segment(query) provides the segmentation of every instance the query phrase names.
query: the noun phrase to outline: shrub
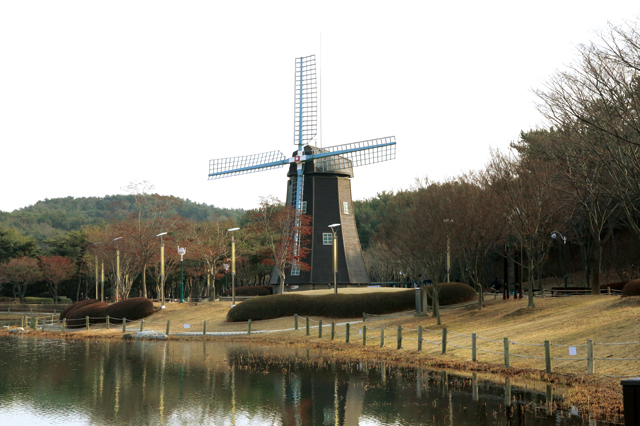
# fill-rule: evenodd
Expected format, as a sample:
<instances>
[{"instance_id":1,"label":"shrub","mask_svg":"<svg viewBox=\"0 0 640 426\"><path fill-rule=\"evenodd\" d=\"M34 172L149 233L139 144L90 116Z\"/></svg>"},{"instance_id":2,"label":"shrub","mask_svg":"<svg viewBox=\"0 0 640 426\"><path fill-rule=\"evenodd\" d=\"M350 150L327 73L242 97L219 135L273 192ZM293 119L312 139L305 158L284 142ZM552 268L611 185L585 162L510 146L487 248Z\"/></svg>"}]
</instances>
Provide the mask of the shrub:
<instances>
[{"instance_id":1,"label":"shrub","mask_svg":"<svg viewBox=\"0 0 640 426\"><path fill-rule=\"evenodd\" d=\"M75 309L68 313L66 317L67 321L67 326L72 327L77 326L81 327L85 325L86 321L85 317L90 317L90 323L102 323L106 322L107 310L108 304L103 302L98 302L96 303L88 304Z\"/></svg>"},{"instance_id":2,"label":"shrub","mask_svg":"<svg viewBox=\"0 0 640 426\"><path fill-rule=\"evenodd\" d=\"M124 300L120 302L110 305L106 310L106 315L112 318L120 320L125 317L128 320L138 320L147 317L155 312L152 301L150 299L142 297L137 297Z\"/></svg>"},{"instance_id":3,"label":"shrub","mask_svg":"<svg viewBox=\"0 0 640 426\"><path fill-rule=\"evenodd\" d=\"M624 281L620 282L616 282L607 284L604 284L600 285L600 289L606 291L609 286L611 288L611 290L615 290L622 291L624 287L627 283L629 281Z\"/></svg>"},{"instance_id":4,"label":"shrub","mask_svg":"<svg viewBox=\"0 0 640 426\"><path fill-rule=\"evenodd\" d=\"M85 300L77 302L65 308L60 314L60 320L67 318L71 311L91 304L98 303L99 301L95 299L87 299L89 300Z\"/></svg>"},{"instance_id":5,"label":"shrub","mask_svg":"<svg viewBox=\"0 0 640 426\"><path fill-rule=\"evenodd\" d=\"M640 278L635 280L630 281L623 287L622 292L622 297L635 296L640 296Z\"/></svg>"},{"instance_id":6,"label":"shrub","mask_svg":"<svg viewBox=\"0 0 640 426\"><path fill-rule=\"evenodd\" d=\"M477 296L477 291L467 284L455 282L440 284L439 298L439 304L442 306L462 303L474 300ZM433 286L429 285L427 289L429 296L431 296L433 292Z\"/></svg>"},{"instance_id":7,"label":"shrub","mask_svg":"<svg viewBox=\"0 0 640 426\"><path fill-rule=\"evenodd\" d=\"M47 297L25 297L24 299L24 303L29 304L53 304L53 298Z\"/></svg>"},{"instance_id":8,"label":"shrub","mask_svg":"<svg viewBox=\"0 0 640 426\"><path fill-rule=\"evenodd\" d=\"M269 285L262 285L260 286L248 286L236 287L235 290L236 296L258 296L273 295L273 286ZM226 296L232 296L232 289L227 289L224 294Z\"/></svg>"},{"instance_id":9,"label":"shrub","mask_svg":"<svg viewBox=\"0 0 640 426\"><path fill-rule=\"evenodd\" d=\"M408 310L415 308L415 289L410 290L393 292L382 292L359 294L331 294L319 296L310 296L302 294L296 294L274 295L251 299L243 302L230 309L227 315L227 321L240 321L268 319L295 315L293 314L343 318L361 317L364 312L377 315ZM475 299L476 295L475 291L468 285L459 283L448 283L441 286L440 297L441 305L464 302Z\"/></svg>"}]
</instances>

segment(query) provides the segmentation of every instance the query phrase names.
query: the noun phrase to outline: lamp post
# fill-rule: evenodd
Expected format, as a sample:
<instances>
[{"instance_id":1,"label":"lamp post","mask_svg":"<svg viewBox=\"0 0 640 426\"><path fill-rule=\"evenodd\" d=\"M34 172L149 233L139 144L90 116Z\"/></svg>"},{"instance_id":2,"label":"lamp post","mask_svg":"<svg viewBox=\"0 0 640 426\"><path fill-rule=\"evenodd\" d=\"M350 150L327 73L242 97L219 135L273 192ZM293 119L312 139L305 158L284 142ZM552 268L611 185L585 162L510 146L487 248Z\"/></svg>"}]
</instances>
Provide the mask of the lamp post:
<instances>
[{"instance_id":1,"label":"lamp post","mask_svg":"<svg viewBox=\"0 0 640 426\"><path fill-rule=\"evenodd\" d=\"M183 257L186 252L186 250L183 246L182 248L178 246L178 253L180 254L181 258L181 271L180 292L180 298L179 303L184 303L184 287L183 266Z\"/></svg>"},{"instance_id":2,"label":"lamp post","mask_svg":"<svg viewBox=\"0 0 640 426\"><path fill-rule=\"evenodd\" d=\"M551 236L553 239L557 239L559 235L559 237L563 240L563 252L564 274L564 287L567 288L568 277L567 270L566 246L567 241L566 237L559 232L554 230Z\"/></svg>"},{"instance_id":3,"label":"lamp post","mask_svg":"<svg viewBox=\"0 0 640 426\"><path fill-rule=\"evenodd\" d=\"M235 277L236 273L235 264L235 238L232 234L231 247L231 261L232 283L232 307L235 306ZM238 230L241 228L232 228L227 230L229 231L227 232L233 232Z\"/></svg>"},{"instance_id":4,"label":"lamp post","mask_svg":"<svg viewBox=\"0 0 640 426\"><path fill-rule=\"evenodd\" d=\"M117 256L116 263L116 288L115 301L117 302L119 301L120 281L120 252L119 247L116 251ZM116 241L122 238L123 237L118 237L114 239L112 241Z\"/></svg>"},{"instance_id":5,"label":"lamp post","mask_svg":"<svg viewBox=\"0 0 640 426\"><path fill-rule=\"evenodd\" d=\"M99 282L100 284L99 277L99 263L97 251L97 247L96 249L95 262L95 273L96 293L96 299L99 299ZM102 243L101 242L97 242L92 245L97 246Z\"/></svg>"},{"instance_id":6,"label":"lamp post","mask_svg":"<svg viewBox=\"0 0 640 426\"><path fill-rule=\"evenodd\" d=\"M340 226L340 223L336 223L328 226L331 230L332 234L333 267L334 289L334 294L338 294L337 285L337 275L338 271L337 256L337 247L338 249L337 240L337 235L336 228Z\"/></svg>"},{"instance_id":7,"label":"lamp post","mask_svg":"<svg viewBox=\"0 0 640 426\"><path fill-rule=\"evenodd\" d=\"M165 295L164 286L165 278L164 245L164 241L163 237L168 233L164 232L157 235L157 237L160 237L161 241L160 253L161 257L161 273L160 277L161 283L161 294L160 298L161 302L161 309L165 309Z\"/></svg>"}]
</instances>

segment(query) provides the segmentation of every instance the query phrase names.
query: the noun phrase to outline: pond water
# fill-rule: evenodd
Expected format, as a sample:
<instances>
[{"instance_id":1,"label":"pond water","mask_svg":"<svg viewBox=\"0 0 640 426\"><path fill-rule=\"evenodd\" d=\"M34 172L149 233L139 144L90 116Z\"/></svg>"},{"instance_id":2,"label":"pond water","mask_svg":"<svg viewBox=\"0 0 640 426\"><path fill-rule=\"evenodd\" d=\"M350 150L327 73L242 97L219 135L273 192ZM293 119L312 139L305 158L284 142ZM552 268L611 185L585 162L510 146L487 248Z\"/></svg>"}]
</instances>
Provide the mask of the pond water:
<instances>
[{"instance_id":1,"label":"pond water","mask_svg":"<svg viewBox=\"0 0 640 426\"><path fill-rule=\"evenodd\" d=\"M508 379L500 386L473 377L463 377L435 371L391 369L383 363L336 363L305 349L260 348L211 342L67 341L60 339L40 339L10 336L0 338L0 425L7 425L193 425L428 425L583 425L582 417L553 409L554 391L549 385L543 392L521 388Z\"/></svg>"}]
</instances>

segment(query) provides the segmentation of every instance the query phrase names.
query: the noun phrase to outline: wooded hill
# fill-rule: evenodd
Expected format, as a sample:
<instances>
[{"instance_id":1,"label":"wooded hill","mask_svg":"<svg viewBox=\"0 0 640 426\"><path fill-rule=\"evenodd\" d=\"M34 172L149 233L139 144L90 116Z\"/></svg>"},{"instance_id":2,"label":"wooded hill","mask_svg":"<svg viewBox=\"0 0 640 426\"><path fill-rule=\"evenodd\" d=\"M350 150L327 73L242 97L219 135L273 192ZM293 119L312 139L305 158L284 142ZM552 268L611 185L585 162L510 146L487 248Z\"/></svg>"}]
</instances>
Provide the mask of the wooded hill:
<instances>
[{"instance_id":1,"label":"wooded hill","mask_svg":"<svg viewBox=\"0 0 640 426\"><path fill-rule=\"evenodd\" d=\"M76 230L80 230L83 226L100 225L108 221L126 216L136 211L134 195L111 195L103 197L71 197L48 199L38 202L31 206L9 212L0 212L0 228L14 228L25 236L31 236L39 242ZM227 219L237 219L244 214L244 210L219 208L203 203L198 203L176 197L170 197L177 201L168 214L182 217L189 221L197 222L206 221L223 221Z\"/></svg>"}]
</instances>

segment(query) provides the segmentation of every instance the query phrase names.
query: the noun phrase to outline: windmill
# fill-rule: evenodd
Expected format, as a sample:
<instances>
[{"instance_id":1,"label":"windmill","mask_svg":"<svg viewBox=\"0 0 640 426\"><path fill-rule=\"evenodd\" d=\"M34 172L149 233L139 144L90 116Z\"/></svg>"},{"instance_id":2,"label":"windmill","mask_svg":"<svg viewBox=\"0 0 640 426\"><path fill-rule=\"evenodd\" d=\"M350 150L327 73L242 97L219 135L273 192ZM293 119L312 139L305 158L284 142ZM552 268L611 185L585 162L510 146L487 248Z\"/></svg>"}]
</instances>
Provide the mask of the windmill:
<instances>
[{"instance_id":1,"label":"windmill","mask_svg":"<svg viewBox=\"0 0 640 426\"><path fill-rule=\"evenodd\" d=\"M341 284L365 284L371 282L365 267L353 211L350 180L353 176L353 168L395 159L395 136L321 148L310 145L317 133L317 91L315 55L304 57L296 58L294 99L294 142L297 149L290 158L279 151L272 151L259 154L211 160L209 166L209 180L269 170L289 165L287 195L287 204L295 207L296 214L308 214L312 216L311 252L305 260L311 265L311 271L302 271L294 266L286 275L286 283L291 284L318 284L327 284L333 282L332 259L332 234L329 225L339 223L342 236L339 240L337 282ZM276 285L279 275L273 272L271 282Z\"/></svg>"}]
</instances>

